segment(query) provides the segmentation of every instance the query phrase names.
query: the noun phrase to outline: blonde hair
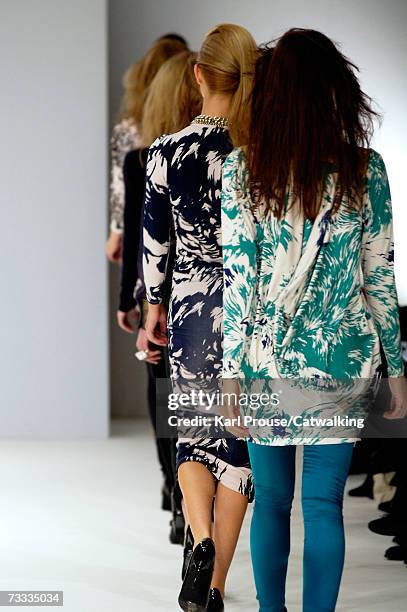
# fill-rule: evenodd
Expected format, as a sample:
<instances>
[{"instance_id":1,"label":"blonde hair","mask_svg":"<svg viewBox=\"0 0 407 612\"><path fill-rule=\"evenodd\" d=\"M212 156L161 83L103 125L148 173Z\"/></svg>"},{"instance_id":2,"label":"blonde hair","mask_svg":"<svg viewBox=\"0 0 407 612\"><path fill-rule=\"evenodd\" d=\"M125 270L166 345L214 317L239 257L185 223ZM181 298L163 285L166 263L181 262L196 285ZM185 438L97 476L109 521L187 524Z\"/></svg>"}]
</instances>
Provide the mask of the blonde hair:
<instances>
[{"instance_id":1,"label":"blonde hair","mask_svg":"<svg viewBox=\"0 0 407 612\"><path fill-rule=\"evenodd\" d=\"M251 34L243 27L233 24L220 24L215 27L206 35L198 55L197 62L201 69L202 75L210 92L214 93L233 94L229 116L229 132L234 145L239 146L247 143L249 120L250 116L249 107L249 99L252 88L254 73L254 67L258 52L257 44Z\"/></svg>"},{"instance_id":2,"label":"blonde hair","mask_svg":"<svg viewBox=\"0 0 407 612\"><path fill-rule=\"evenodd\" d=\"M176 132L187 126L200 111L202 104L202 98L193 73L193 67L196 60L196 53L185 51L166 61L158 71L151 85L145 102L141 125L141 134L143 146L148 146L159 136Z\"/></svg>"},{"instance_id":3,"label":"blonde hair","mask_svg":"<svg viewBox=\"0 0 407 612\"><path fill-rule=\"evenodd\" d=\"M128 69L123 78L123 84L125 91L122 101L120 117L123 119L129 119L139 126L141 121L144 102L150 85L153 79L164 62L174 55L186 50L187 48L186 44L177 39L167 38L162 38L155 42L152 46L142 58Z\"/></svg>"}]
</instances>

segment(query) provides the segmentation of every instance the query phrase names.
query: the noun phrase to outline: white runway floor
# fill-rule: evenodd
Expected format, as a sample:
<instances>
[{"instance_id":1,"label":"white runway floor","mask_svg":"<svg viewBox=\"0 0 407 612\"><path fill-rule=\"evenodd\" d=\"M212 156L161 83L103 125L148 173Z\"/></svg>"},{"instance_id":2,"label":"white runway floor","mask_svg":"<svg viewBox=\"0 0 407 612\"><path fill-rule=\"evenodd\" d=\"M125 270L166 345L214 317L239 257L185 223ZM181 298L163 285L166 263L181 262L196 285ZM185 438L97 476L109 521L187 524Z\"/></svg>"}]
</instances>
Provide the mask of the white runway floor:
<instances>
[{"instance_id":1,"label":"white runway floor","mask_svg":"<svg viewBox=\"0 0 407 612\"><path fill-rule=\"evenodd\" d=\"M0 447L0 590L64 590L64 608L59 608L69 612L176 612L182 548L168 543L168 514L159 509L160 476L148 424L140 422L114 424L112 440L104 441L51 442L26 442L2 441ZM366 525L368 520L379 516L374 502L347 498L345 509L347 532L347 561L337 610L352 612L407 612L407 567L401 563L384 561L384 549L391 544L391 539L371 534ZM248 537L250 512L246 520L230 576L226 612L257 611L251 573ZM287 605L289 612L300 612L301 526L297 495L293 519L293 547L288 580ZM349 484L353 486L361 481L354 476Z\"/></svg>"}]
</instances>

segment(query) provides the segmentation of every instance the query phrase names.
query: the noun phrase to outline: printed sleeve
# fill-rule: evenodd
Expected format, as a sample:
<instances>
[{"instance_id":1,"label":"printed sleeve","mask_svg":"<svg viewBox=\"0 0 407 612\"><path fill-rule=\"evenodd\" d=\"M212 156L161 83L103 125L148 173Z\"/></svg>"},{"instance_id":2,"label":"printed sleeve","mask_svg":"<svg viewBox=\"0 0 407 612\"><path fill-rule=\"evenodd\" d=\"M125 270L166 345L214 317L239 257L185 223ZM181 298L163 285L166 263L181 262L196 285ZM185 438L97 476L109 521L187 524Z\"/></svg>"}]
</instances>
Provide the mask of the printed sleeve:
<instances>
[{"instance_id":1,"label":"printed sleeve","mask_svg":"<svg viewBox=\"0 0 407 612\"><path fill-rule=\"evenodd\" d=\"M246 181L246 172L243 154L239 149L235 149L226 159L223 167L222 190L222 239L224 286L223 307L224 327L223 378L238 378L243 377L242 365L247 359L248 341L252 332L254 317L253 306L257 280L257 252L256 229L252 212L246 199L247 195L243 185Z\"/></svg>"},{"instance_id":2,"label":"printed sleeve","mask_svg":"<svg viewBox=\"0 0 407 612\"><path fill-rule=\"evenodd\" d=\"M379 334L388 365L388 376L401 376L404 372L401 350L400 329L397 293L394 274L394 251L392 210L390 189L385 165L379 153L372 151L369 162L367 181L367 196L365 200L363 214L362 257L362 266L364 285L368 306Z\"/></svg>"},{"instance_id":3,"label":"printed sleeve","mask_svg":"<svg viewBox=\"0 0 407 612\"><path fill-rule=\"evenodd\" d=\"M146 170L146 182L143 221L143 270L147 301L152 304L163 303L163 286L165 282L171 241L171 228L172 224L167 175L167 163L160 140L158 138L149 149Z\"/></svg>"},{"instance_id":4,"label":"printed sleeve","mask_svg":"<svg viewBox=\"0 0 407 612\"><path fill-rule=\"evenodd\" d=\"M128 121L123 120L115 125L113 129L110 143L111 147L111 163L110 186L110 227L111 231L122 234L123 230L124 220L125 188L124 182L123 167L126 154L133 149L138 147L140 138L136 127Z\"/></svg>"}]
</instances>

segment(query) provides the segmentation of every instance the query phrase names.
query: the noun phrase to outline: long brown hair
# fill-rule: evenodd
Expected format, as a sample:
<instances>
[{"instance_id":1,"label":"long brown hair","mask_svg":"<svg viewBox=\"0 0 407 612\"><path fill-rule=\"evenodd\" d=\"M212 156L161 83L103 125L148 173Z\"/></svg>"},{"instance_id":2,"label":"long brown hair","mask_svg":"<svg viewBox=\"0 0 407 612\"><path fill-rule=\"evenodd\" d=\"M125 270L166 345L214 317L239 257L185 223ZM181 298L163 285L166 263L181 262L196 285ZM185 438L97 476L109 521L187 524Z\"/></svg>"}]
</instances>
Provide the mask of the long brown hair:
<instances>
[{"instance_id":1,"label":"long brown hair","mask_svg":"<svg viewBox=\"0 0 407 612\"><path fill-rule=\"evenodd\" d=\"M121 119L129 119L139 127L142 117L143 107L148 91L150 85L161 66L171 57L179 53L188 49L187 44L177 38L165 37L157 40L140 60L131 66L124 75L123 82L125 92L122 101L121 113L120 115Z\"/></svg>"},{"instance_id":2,"label":"long brown hair","mask_svg":"<svg viewBox=\"0 0 407 612\"><path fill-rule=\"evenodd\" d=\"M222 93L233 94L229 118L229 130L233 143L237 146L246 142L249 117L248 112L248 99L251 91L254 72L254 67L257 56L257 45L251 34L243 27L233 24L220 24L213 28L206 36L198 53L197 62L201 69L203 77L210 91L214 93Z\"/></svg>"},{"instance_id":3,"label":"long brown hair","mask_svg":"<svg viewBox=\"0 0 407 612\"><path fill-rule=\"evenodd\" d=\"M319 31L294 28L284 34L274 47L266 46L257 62L251 101L251 118L247 151L251 193L255 202L262 201L279 219L285 209L287 191L298 202L307 218L315 219L320 207L328 165L336 172L339 189L338 204L345 195L353 205L359 206L363 189L366 153L359 148L369 146L373 130L373 118L378 115L373 111L370 98L362 91L356 73L358 68L341 53L333 42Z\"/></svg>"},{"instance_id":4,"label":"long brown hair","mask_svg":"<svg viewBox=\"0 0 407 612\"><path fill-rule=\"evenodd\" d=\"M193 67L196 60L196 53L185 51L171 58L163 64L152 82L145 102L141 125L141 134L143 146L148 146L160 135L173 133L185 128L200 111L202 104L202 98L194 76Z\"/></svg>"}]
</instances>

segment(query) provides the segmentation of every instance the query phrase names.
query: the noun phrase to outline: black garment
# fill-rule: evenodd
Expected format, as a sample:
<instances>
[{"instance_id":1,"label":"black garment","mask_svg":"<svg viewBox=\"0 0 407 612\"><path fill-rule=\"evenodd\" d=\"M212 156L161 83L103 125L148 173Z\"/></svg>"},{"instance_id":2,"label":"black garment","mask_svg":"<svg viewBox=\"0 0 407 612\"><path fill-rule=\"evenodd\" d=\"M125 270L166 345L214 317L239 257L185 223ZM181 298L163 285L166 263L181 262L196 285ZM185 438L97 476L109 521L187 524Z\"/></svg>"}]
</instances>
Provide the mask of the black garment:
<instances>
[{"instance_id":1,"label":"black garment","mask_svg":"<svg viewBox=\"0 0 407 612\"><path fill-rule=\"evenodd\" d=\"M125 189L125 196L123 240L120 301L119 310L127 312L136 306L144 296L144 286L141 261L142 247L142 229L141 218L143 206L145 185L145 166L148 149L138 149L130 152L126 155L123 169ZM154 429L158 456L166 485L172 490L175 483L175 440L157 437L157 425L156 412L157 408L156 393L156 378L168 379L168 355L166 350L162 350L163 356L161 361L157 365L147 364L148 382L148 406L150 419ZM161 348L151 344L151 349Z\"/></svg>"},{"instance_id":2,"label":"black garment","mask_svg":"<svg viewBox=\"0 0 407 612\"><path fill-rule=\"evenodd\" d=\"M159 461L163 474L164 480L170 491L172 491L175 484L175 462L176 442L174 439L158 437L157 432L157 416L156 379L168 379L168 358L167 351L163 350L163 359L157 364L147 364L148 380L148 404L150 420L154 428L157 449ZM151 345L154 350L160 347Z\"/></svg>"},{"instance_id":3,"label":"black garment","mask_svg":"<svg viewBox=\"0 0 407 612\"><path fill-rule=\"evenodd\" d=\"M145 298L145 290L142 261L143 251L143 220L146 165L148 148L132 150L126 155L123 170L125 190L124 221L122 251L121 286L119 310L125 312L130 311ZM170 294L175 254L175 241L173 238L169 254L166 279L163 286L163 303L167 307Z\"/></svg>"},{"instance_id":4,"label":"black garment","mask_svg":"<svg viewBox=\"0 0 407 612\"><path fill-rule=\"evenodd\" d=\"M142 268L139 261L140 244L142 246L142 235L141 216L144 198L145 180L145 167L148 149L139 149L130 152L126 155L123 168L125 192L124 223L120 299L119 310L127 312L134 308L138 300L143 295ZM136 297L135 290L138 277L141 281Z\"/></svg>"}]
</instances>

